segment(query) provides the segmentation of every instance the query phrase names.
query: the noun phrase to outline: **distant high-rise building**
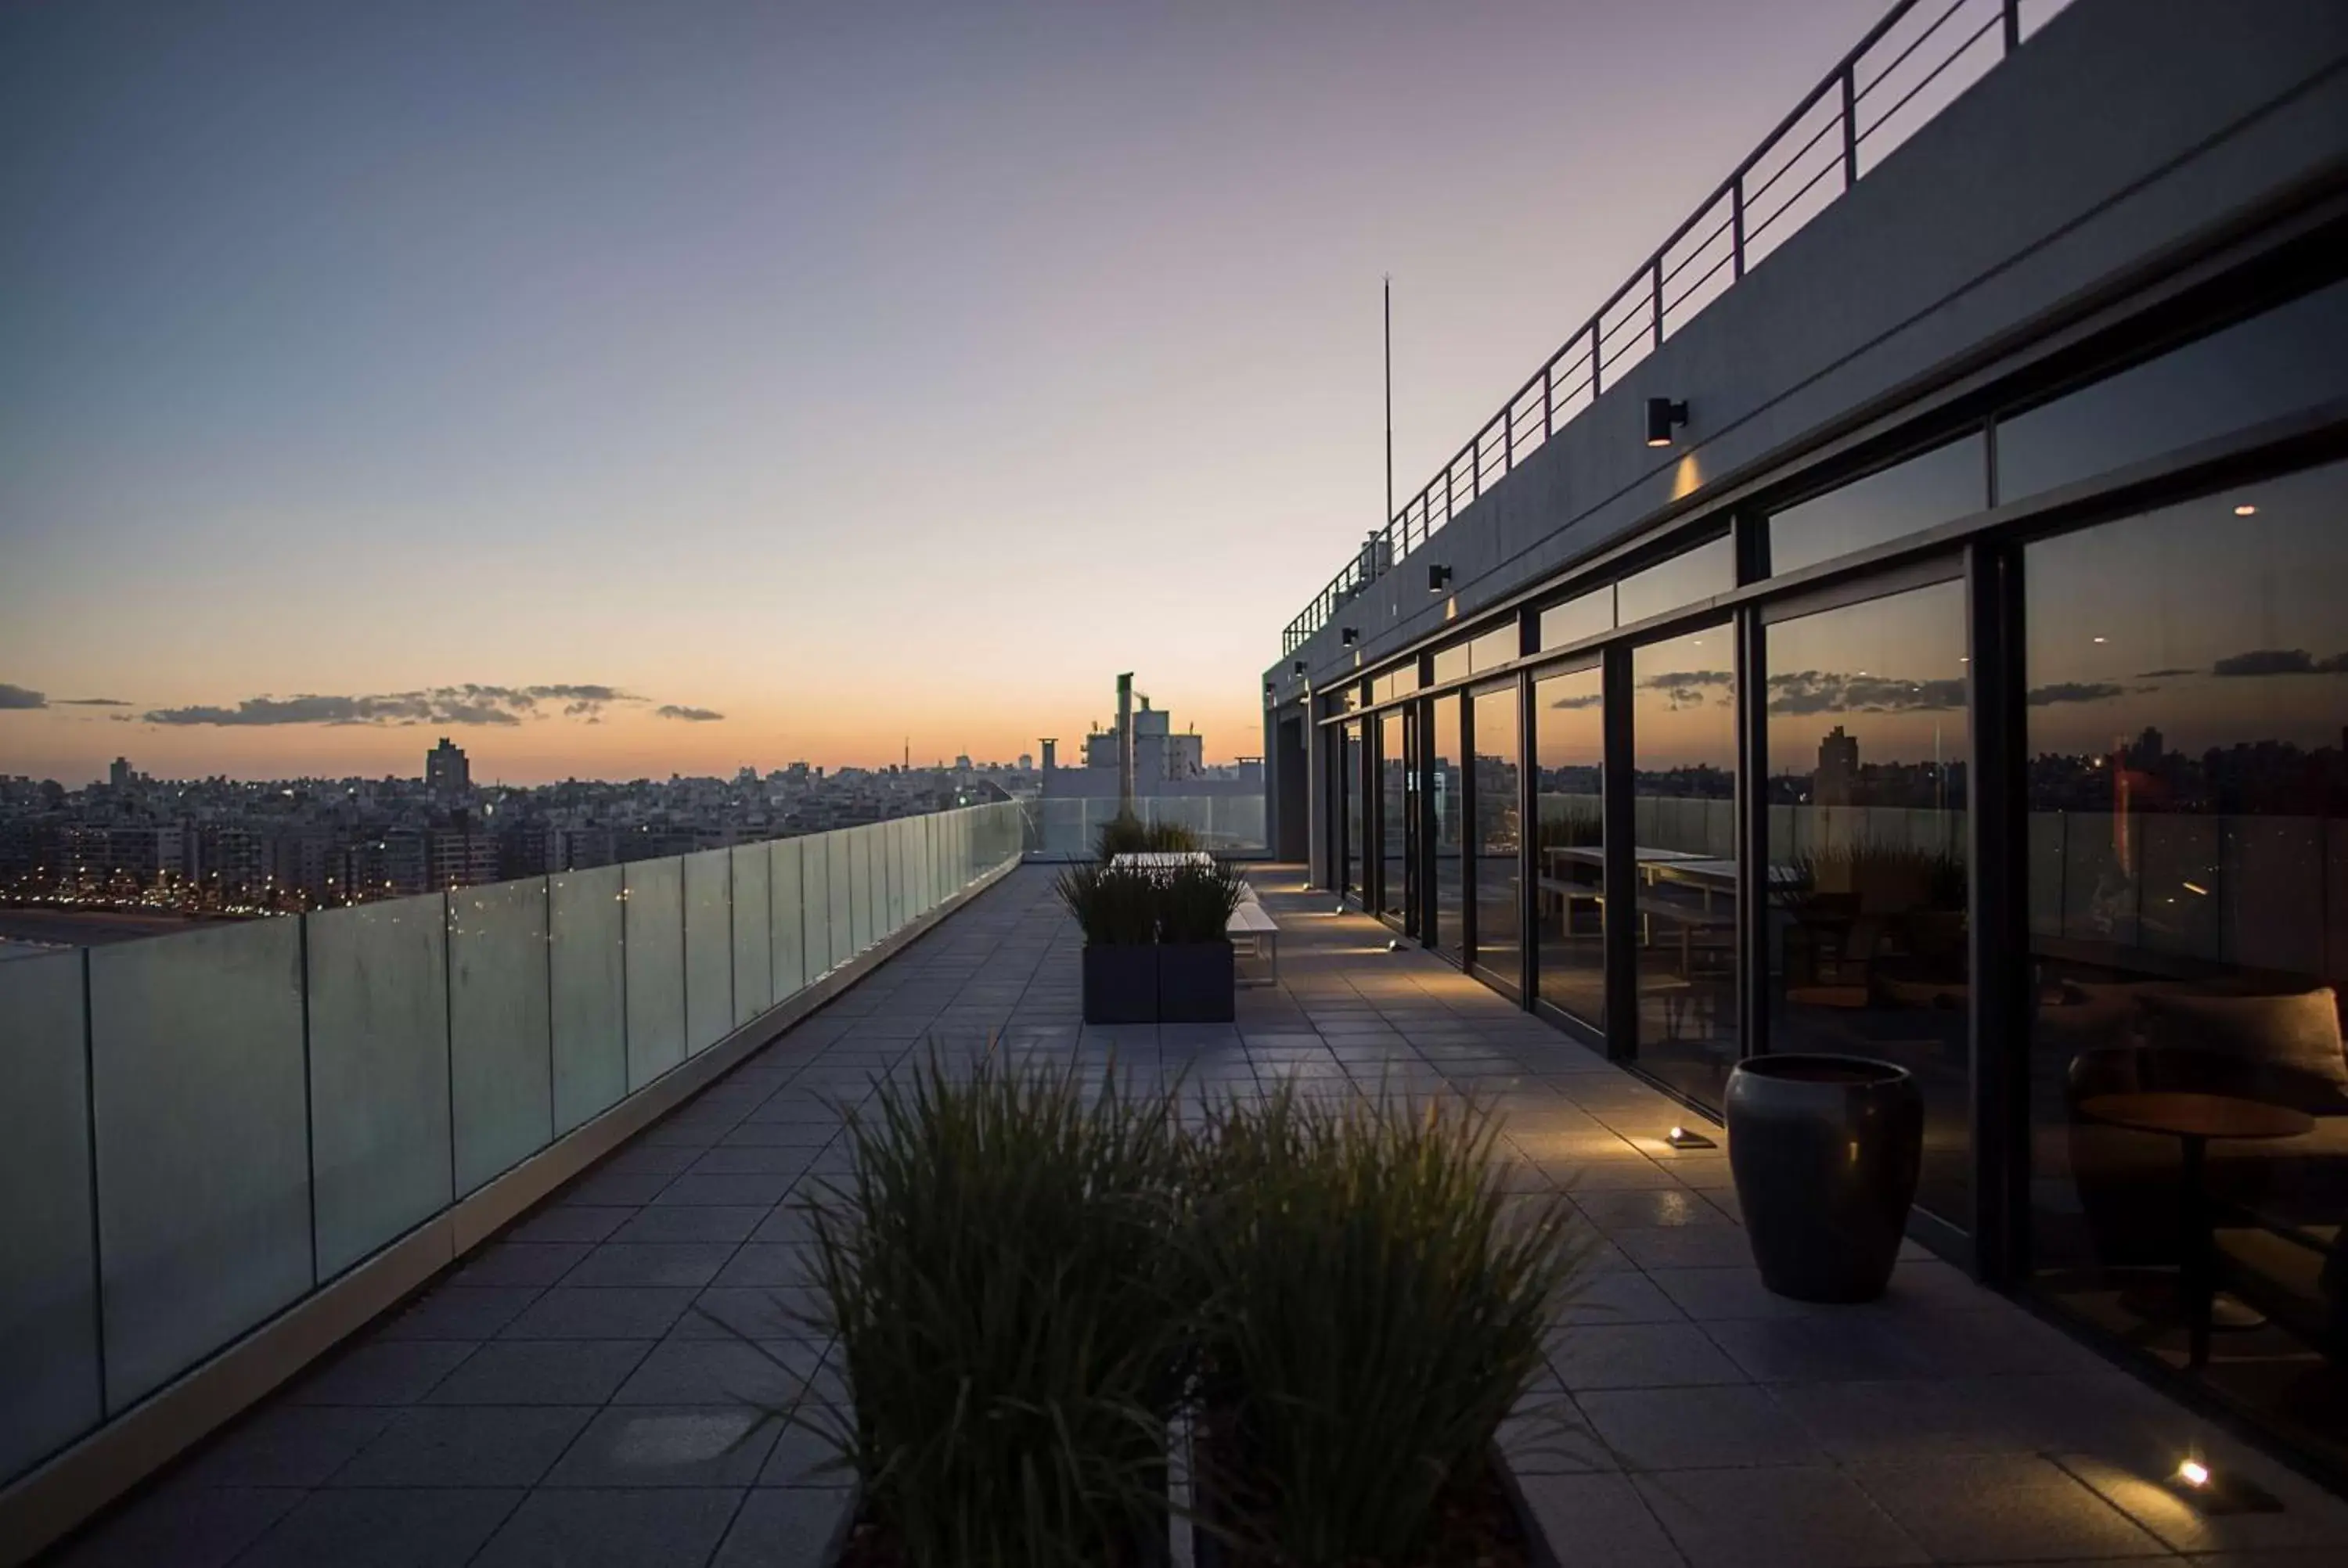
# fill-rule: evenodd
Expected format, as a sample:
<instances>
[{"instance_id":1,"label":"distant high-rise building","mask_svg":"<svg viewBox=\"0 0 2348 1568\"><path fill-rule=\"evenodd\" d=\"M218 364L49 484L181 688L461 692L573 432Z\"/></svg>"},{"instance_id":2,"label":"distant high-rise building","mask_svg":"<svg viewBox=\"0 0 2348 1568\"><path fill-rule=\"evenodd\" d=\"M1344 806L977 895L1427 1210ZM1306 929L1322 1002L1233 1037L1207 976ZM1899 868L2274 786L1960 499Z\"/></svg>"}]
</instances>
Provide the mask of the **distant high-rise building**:
<instances>
[{"instance_id":1,"label":"distant high-rise building","mask_svg":"<svg viewBox=\"0 0 2348 1568\"><path fill-rule=\"evenodd\" d=\"M1813 792L1816 804L1850 804L1859 774L1859 741L1838 724L1821 739Z\"/></svg>"},{"instance_id":2,"label":"distant high-rise building","mask_svg":"<svg viewBox=\"0 0 2348 1568\"><path fill-rule=\"evenodd\" d=\"M469 759L464 752L444 735L427 755L424 778L427 788L435 797L447 801L461 800L470 790Z\"/></svg>"},{"instance_id":3,"label":"distant high-rise building","mask_svg":"<svg viewBox=\"0 0 2348 1568\"><path fill-rule=\"evenodd\" d=\"M111 764L109 769L109 784L117 794L127 792L132 784L134 776L131 767L125 757L118 756Z\"/></svg>"}]
</instances>

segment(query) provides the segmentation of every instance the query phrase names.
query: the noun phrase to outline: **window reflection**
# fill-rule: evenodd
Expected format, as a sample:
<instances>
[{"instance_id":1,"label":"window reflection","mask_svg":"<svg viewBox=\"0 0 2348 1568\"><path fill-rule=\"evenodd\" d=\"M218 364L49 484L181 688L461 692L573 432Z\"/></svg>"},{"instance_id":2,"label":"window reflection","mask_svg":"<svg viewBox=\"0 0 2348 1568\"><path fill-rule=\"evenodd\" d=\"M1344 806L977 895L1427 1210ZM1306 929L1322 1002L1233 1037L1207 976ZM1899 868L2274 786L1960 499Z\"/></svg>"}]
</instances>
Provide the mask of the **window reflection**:
<instances>
[{"instance_id":1,"label":"window reflection","mask_svg":"<svg viewBox=\"0 0 2348 1568\"><path fill-rule=\"evenodd\" d=\"M1734 548L1728 537L1722 536L1620 580L1614 588L1619 623L1627 625L1733 590L1736 587Z\"/></svg>"},{"instance_id":2,"label":"window reflection","mask_svg":"<svg viewBox=\"0 0 2348 1568\"><path fill-rule=\"evenodd\" d=\"M1395 919L1403 918L1406 881L1405 872L1406 847L1410 836L1406 803L1415 792L1408 790L1404 711L1396 709L1378 716L1380 801L1379 838L1382 863L1379 887L1380 912Z\"/></svg>"},{"instance_id":3,"label":"window reflection","mask_svg":"<svg viewBox=\"0 0 2348 1568\"><path fill-rule=\"evenodd\" d=\"M1475 843L1476 959L1478 965L1513 986L1521 979L1519 900L1521 897L1518 694L1515 683L1479 693L1474 698L1473 835Z\"/></svg>"},{"instance_id":4,"label":"window reflection","mask_svg":"<svg viewBox=\"0 0 2348 1568\"><path fill-rule=\"evenodd\" d=\"M1603 696L1601 671L1594 668L1539 677L1532 685L1532 720L1537 774L1535 866L1536 958L1539 994L1542 999L1596 1027L1604 1027L1602 802Z\"/></svg>"},{"instance_id":5,"label":"window reflection","mask_svg":"<svg viewBox=\"0 0 2348 1568\"><path fill-rule=\"evenodd\" d=\"M1435 700L1431 704L1430 780L1434 829L1434 946L1456 960L1462 956L1464 818L1463 788L1462 696L1456 692Z\"/></svg>"},{"instance_id":6,"label":"window reflection","mask_svg":"<svg viewBox=\"0 0 2348 1568\"><path fill-rule=\"evenodd\" d=\"M1633 772L1638 978L1638 1059L1646 1070L1699 1103L1717 1109L1736 1055L1735 794L1736 747L1735 666L1730 629L1723 624L1689 636L1637 648L1632 654Z\"/></svg>"},{"instance_id":7,"label":"window reflection","mask_svg":"<svg viewBox=\"0 0 2348 1568\"><path fill-rule=\"evenodd\" d=\"M2040 1285L2064 1306L2305 1443L2348 1462L2348 1083L2337 989L2348 969L2348 467L2335 465L2032 545L2027 551L2030 941L2035 1003L2032 1054L2034 1245Z\"/></svg>"},{"instance_id":8,"label":"window reflection","mask_svg":"<svg viewBox=\"0 0 2348 1568\"><path fill-rule=\"evenodd\" d=\"M1539 647L1545 649L1558 648L1610 630L1615 624L1614 587L1611 584L1541 610L1539 621Z\"/></svg>"},{"instance_id":9,"label":"window reflection","mask_svg":"<svg viewBox=\"0 0 2348 1568\"><path fill-rule=\"evenodd\" d=\"M1988 505L1986 439L1976 434L1924 453L1773 515L1768 521L1769 568L1773 574L1788 572L1881 544L1983 509Z\"/></svg>"},{"instance_id":10,"label":"window reflection","mask_svg":"<svg viewBox=\"0 0 2348 1568\"><path fill-rule=\"evenodd\" d=\"M1971 1228L1970 977L1967 944L1966 799L1969 738L1964 587L1952 581L1776 623L1766 629L1767 922L1769 1050L1851 1054L1896 1062L1915 1074L1926 1103L1925 1149L1919 1204L1956 1225Z\"/></svg>"},{"instance_id":11,"label":"window reflection","mask_svg":"<svg viewBox=\"0 0 2348 1568\"><path fill-rule=\"evenodd\" d=\"M1357 898L1361 896L1365 850L1362 750L1363 741L1361 724L1357 722L1343 725L1340 789L1343 796L1345 828L1345 847L1343 886L1348 894Z\"/></svg>"}]
</instances>

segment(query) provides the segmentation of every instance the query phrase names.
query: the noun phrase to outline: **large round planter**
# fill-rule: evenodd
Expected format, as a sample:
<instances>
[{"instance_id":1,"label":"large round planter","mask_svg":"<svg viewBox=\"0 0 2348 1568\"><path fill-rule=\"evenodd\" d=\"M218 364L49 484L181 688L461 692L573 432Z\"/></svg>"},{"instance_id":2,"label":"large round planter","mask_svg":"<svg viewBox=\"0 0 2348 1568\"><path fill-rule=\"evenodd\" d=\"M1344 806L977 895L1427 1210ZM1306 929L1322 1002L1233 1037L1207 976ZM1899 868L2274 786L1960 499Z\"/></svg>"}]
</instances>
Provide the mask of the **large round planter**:
<instances>
[{"instance_id":1,"label":"large round planter","mask_svg":"<svg viewBox=\"0 0 2348 1568\"><path fill-rule=\"evenodd\" d=\"M1918 1181L1922 1125L1921 1096L1910 1072L1893 1064L1852 1057L1790 1054L1753 1058L1736 1066L1728 1081L1725 1107L1731 1166L1752 1249L1766 1287L1784 1296L1812 1302L1859 1302L1879 1296L1889 1281Z\"/></svg>"}]
</instances>

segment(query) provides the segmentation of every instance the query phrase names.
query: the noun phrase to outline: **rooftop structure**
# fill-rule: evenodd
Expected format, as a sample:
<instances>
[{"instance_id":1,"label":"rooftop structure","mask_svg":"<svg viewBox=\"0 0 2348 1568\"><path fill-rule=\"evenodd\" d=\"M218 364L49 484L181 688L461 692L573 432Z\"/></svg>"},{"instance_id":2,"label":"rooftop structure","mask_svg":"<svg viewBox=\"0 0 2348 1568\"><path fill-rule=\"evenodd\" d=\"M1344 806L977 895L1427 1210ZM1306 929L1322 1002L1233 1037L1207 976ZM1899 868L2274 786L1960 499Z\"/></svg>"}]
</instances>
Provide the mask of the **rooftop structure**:
<instances>
[{"instance_id":1,"label":"rooftop structure","mask_svg":"<svg viewBox=\"0 0 2348 1568\"><path fill-rule=\"evenodd\" d=\"M2348 615L2328 586L2348 573L2348 11L2302 4L2217 13L2176 0L2078 0L2038 25L2026 6L1900 4L1286 630L1264 680L1272 843L1385 928L1712 1118L1740 1061L1797 1051L1866 1056L1909 1069L1927 1102L1916 1241L2339 1485L2347 1477L2348 1078L2339 998L2348 982L2348 906L2330 881L2348 804L2340 690Z\"/></svg>"}]
</instances>

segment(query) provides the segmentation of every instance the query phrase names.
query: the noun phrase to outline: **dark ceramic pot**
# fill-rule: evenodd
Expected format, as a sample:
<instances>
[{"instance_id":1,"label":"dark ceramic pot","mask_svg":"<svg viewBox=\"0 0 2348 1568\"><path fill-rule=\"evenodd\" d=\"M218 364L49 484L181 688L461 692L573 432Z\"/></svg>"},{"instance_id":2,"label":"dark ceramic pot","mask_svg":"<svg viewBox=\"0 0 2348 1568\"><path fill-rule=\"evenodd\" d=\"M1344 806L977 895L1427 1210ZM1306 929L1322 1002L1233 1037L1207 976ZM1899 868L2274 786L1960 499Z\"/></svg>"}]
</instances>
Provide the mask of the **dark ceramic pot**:
<instances>
[{"instance_id":1,"label":"dark ceramic pot","mask_svg":"<svg viewBox=\"0 0 2348 1568\"><path fill-rule=\"evenodd\" d=\"M1818 1302L1859 1302L1879 1297L1889 1282L1918 1181L1922 1125L1922 1099L1910 1073L1897 1065L1854 1057L1790 1054L1754 1057L1739 1064L1729 1078L1725 1105L1731 1165L1752 1251L1766 1288L1791 1298Z\"/></svg>"},{"instance_id":2,"label":"dark ceramic pot","mask_svg":"<svg viewBox=\"0 0 2348 1568\"><path fill-rule=\"evenodd\" d=\"M1158 948L1151 945L1113 945L1088 943L1082 948L1082 995L1084 1021L1093 1024L1148 1023L1158 1020Z\"/></svg>"},{"instance_id":3,"label":"dark ceramic pot","mask_svg":"<svg viewBox=\"0 0 2348 1568\"><path fill-rule=\"evenodd\" d=\"M1163 1022L1231 1021L1235 1015L1235 976L1233 947L1228 939L1197 943L1167 943L1158 946L1158 1019Z\"/></svg>"}]
</instances>

